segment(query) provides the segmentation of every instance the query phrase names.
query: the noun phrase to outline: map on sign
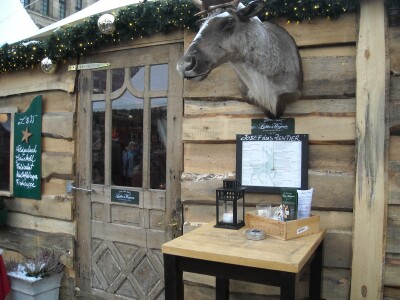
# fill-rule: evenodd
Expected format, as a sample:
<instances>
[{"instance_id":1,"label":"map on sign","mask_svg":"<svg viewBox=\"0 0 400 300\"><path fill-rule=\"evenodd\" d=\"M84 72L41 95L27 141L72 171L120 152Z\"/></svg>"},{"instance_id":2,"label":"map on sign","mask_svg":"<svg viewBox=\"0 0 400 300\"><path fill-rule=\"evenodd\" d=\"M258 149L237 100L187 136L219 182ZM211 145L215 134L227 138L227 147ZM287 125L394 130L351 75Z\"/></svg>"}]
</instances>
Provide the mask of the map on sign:
<instances>
[{"instance_id":1,"label":"map on sign","mask_svg":"<svg viewBox=\"0 0 400 300\"><path fill-rule=\"evenodd\" d=\"M237 166L236 170L237 174L237 178L247 191L274 192L278 192L280 188L285 187L302 189L307 187L308 143L308 136L292 134L286 135L275 134L273 135L237 135Z\"/></svg>"}]
</instances>

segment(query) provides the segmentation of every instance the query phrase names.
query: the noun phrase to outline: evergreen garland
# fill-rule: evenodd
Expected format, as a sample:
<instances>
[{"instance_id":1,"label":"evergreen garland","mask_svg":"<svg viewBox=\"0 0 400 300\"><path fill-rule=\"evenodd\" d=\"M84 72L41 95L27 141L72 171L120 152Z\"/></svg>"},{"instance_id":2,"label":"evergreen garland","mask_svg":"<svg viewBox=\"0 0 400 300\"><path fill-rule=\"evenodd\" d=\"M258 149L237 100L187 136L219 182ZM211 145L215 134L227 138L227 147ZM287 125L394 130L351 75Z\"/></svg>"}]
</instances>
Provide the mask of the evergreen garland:
<instances>
[{"instance_id":1,"label":"evergreen garland","mask_svg":"<svg viewBox=\"0 0 400 300\"><path fill-rule=\"evenodd\" d=\"M129 6L118 11L115 17L116 31L111 35L104 35L98 30L97 21L100 15L94 15L87 20L75 26L60 29L56 31L42 41L24 41L11 45L5 44L0 49L0 73L5 73L17 70L37 68L43 58L48 57L54 61L59 61L83 55L93 50L106 46L117 45L121 42L149 36L157 32L168 33L177 29L187 29L195 31L197 27L194 23L199 19L193 15L198 11L189 0L156 0ZM344 13L349 13L357 11L359 5L357 0L265 0L265 9L259 17L263 21L278 17L283 17L290 21L299 22L317 17L335 18ZM243 0L246 5L251 0Z\"/></svg>"}]
</instances>

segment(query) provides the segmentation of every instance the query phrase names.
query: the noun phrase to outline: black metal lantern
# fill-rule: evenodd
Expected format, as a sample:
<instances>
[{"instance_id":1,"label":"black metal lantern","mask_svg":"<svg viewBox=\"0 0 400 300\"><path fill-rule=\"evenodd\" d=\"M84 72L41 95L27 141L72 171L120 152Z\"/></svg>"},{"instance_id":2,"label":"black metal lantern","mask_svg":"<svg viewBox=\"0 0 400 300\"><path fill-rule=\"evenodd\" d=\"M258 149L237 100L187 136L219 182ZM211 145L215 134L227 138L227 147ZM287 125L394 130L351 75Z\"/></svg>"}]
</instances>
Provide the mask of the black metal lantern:
<instances>
[{"instance_id":1,"label":"black metal lantern","mask_svg":"<svg viewBox=\"0 0 400 300\"><path fill-rule=\"evenodd\" d=\"M216 189L216 223L215 227L222 228L235 229L239 229L245 225L244 221L245 213L245 188L238 186L238 181L234 179L223 180L223 187Z\"/></svg>"}]
</instances>

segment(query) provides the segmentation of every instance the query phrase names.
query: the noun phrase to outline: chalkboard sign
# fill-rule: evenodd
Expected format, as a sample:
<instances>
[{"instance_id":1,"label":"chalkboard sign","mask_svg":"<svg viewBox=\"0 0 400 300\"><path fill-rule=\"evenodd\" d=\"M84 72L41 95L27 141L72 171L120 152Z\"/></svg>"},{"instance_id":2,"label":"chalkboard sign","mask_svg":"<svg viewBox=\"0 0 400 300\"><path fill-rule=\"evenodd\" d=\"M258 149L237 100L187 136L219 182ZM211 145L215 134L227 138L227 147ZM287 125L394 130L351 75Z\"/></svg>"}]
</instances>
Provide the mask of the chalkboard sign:
<instances>
[{"instance_id":1,"label":"chalkboard sign","mask_svg":"<svg viewBox=\"0 0 400 300\"><path fill-rule=\"evenodd\" d=\"M236 142L236 179L240 182L241 186L246 187L246 192L262 192L279 194L282 187L291 188L308 189L308 134L273 134L271 135L237 135Z\"/></svg>"},{"instance_id":2,"label":"chalkboard sign","mask_svg":"<svg viewBox=\"0 0 400 300\"><path fill-rule=\"evenodd\" d=\"M251 132L252 135L259 134L295 134L295 118L284 118L274 120L272 119L265 118L263 119L252 119Z\"/></svg>"},{"instance_id":3,"label":"chalkboard sign","mask_svg":"<svg viewBox=\"0 0 400 300\"><path fill-rule=\"evenodd\" d=\"M116 202L130 204L139 205L139 192L135 191L116 189L111 189L111 200L112 202Z\"/></svg>"},{"instance_id":4,"label":"chalkboard sign","mask_svg":"<svg viewBox=\"0 0 400 300\"><path fill-rule=\"evenodd\" d=\"M41 196L41 150L42 140L41 136L42 130L42 96L37 96L32 102L26 113L16 113L14 123L14 166L13 170L14 176L14 196L40 200Z\"/></svg>"}]
</instances>

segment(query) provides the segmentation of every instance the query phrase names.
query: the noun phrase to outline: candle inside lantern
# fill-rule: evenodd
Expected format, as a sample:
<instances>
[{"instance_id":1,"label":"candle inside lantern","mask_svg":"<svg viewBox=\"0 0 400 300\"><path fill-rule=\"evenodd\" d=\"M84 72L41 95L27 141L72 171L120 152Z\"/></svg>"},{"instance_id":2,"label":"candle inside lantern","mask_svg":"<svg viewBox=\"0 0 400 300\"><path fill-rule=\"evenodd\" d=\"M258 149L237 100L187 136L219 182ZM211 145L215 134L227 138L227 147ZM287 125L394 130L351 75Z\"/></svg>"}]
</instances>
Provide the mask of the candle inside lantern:
<instances>
[{"instance_id":1,"label":"candle inside lantern","mask_svg":"<svg viewBox=\"0 0 400 300\"><path fill-rule=\"evenodd\" d=\"M233 212L227 212L223 213L223 222L226 223L233 223Z\"/></svg>"}]
</instances>

